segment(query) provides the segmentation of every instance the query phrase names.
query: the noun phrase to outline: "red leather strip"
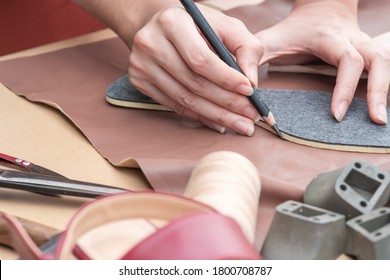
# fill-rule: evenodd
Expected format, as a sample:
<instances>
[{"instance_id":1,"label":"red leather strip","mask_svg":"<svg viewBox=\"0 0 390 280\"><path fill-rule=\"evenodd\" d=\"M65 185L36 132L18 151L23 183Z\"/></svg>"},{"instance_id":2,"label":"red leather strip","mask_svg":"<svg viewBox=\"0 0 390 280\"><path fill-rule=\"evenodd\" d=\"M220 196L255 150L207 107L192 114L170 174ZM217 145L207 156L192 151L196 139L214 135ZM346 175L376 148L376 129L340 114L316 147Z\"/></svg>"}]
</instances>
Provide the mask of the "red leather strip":
<instances>
[{"instance_id":1,"label":"red leather strip","mask_svg":"<svg viewBox=\"0 0 390 280\"><path fill-rule=\"evenodd\" d=\"M3 232L3 234L6 234L10 240L13 248L18 254L21 259L27 259L32 260L43 259L45 258L39 249L27 233L22 226L17 220L17 219L12 216L2 212L0 212L0 221L5 223L8 227L6 232Z\"/></svg>"},{"instance_id":2,"label":"red leather strip","mask_svg":"<svg viewBox=\"0 0 390 280\"><path fill-rule=\"evenodd\" d=\"M217 213L196 213L185 216L173 221L163 228L146 238L121 258L124 259L153 260L157 259L164 260L173 260L177 259L186 260L211 260L238 259L253 260L260 259L259 254L251 247L238 224L232 219Z\"/></svg>"}]
</instances>

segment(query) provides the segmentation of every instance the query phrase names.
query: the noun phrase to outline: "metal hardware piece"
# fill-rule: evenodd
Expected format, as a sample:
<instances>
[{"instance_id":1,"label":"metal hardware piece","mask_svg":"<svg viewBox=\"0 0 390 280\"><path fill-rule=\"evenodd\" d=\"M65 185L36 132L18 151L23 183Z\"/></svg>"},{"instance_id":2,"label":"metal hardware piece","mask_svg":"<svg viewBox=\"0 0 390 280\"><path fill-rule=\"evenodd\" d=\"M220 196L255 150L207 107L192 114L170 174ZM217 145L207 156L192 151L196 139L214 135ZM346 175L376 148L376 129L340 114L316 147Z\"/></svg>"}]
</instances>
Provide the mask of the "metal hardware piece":
<instances>
[{"instance_id":1,"label":"metal hardware piece","mask_svg":"<svg viewBox=\"0 0 390 280\"><path fill-rule=\"evenodd\" d=\"M275 215L261 251L261 255L266 259L312 260L327 259L335 259L343 253L345 244L346 236L345 216L337 213L299 202L289 200L277 206Z\"/></svg>"},{"instance_id":2,"label":"metal hardware piece","mask_svg":"<svg viewBox=\"0 0 390 280\"><path fill-rule=\"evenodd\" d=\"M390 174L382 170L371 163L360 160L354 160L341 169L336 170L325 173L319 175L310 182L304 193L304 202L308 204L346 215L347 220L362 214L368 213L377 208L385 206L390 199Z\"/></svg>"},{"instance_id":3,"label":"metal hardware piece","mask_svg":"<svg viewBox=\"0 0 390 280\"><path fill-rule=\"evenodd\" d=\"M383 207L375 210L370 213L358 216L348 221L347 222L347 231L346 254L352 255L358 259L365 259L390 260L390 207Z\"/></svg>"}]
</instances>

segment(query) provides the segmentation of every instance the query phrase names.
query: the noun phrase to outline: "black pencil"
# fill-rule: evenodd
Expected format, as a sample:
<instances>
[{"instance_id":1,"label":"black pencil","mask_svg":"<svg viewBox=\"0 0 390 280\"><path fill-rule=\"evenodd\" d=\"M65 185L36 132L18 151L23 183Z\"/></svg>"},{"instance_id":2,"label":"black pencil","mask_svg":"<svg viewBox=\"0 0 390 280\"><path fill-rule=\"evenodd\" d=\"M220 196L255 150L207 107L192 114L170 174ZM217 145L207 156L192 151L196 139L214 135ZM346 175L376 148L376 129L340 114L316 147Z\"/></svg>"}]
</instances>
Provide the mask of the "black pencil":
<instances>
[{"instance_id":1,"label":"black pencil","mask_svg":"<svg viewBox=\"0 0 390 280\"><path fill-rule=\"evenodd\" d=\"M211 27L201 12L192 0L180 0L181 3L192 18L196 24L216 53L221 59L231 67L243 74L243 72L230 53ZM248 98L252 104L256 109L262 118L264 122L268 124L276 133L280 138L284 139L277 125L274 117L272 113L268 107L265 103L257 93L255 88L253 88L253 92Z\"/></svg>"}]
</instances>

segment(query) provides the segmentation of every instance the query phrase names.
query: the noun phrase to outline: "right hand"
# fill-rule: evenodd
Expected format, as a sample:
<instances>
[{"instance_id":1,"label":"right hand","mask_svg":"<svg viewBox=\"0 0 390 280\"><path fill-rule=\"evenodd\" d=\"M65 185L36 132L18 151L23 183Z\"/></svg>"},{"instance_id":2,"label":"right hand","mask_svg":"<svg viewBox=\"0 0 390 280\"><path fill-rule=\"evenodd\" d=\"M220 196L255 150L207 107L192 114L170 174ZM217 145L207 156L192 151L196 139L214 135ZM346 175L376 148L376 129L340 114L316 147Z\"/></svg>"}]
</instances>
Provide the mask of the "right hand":
<instances>
[{"instance_id":1,"label":"right hand","mask_svg":"<svg viewBox=\"0 0 390 280\"><path fill-rule=\"evenodd\" d=\"M222 41L235 58L243 71L245 76L227 65L214 53L198 30L190 15L180 6L170 6L156 13L137 33L134 38L129 59L129 79L132 84L146 95L177 113L192 118L217 131L224 133L227 127L243 135L251 136L254 131L254 121L259 119L259 115L246 96L252 94L252 85L257 86L258 65L262 56L262 47L258 39L246 29L243 23L238 20L206 7L198 6Z\"/></svg>"}]
</instances>

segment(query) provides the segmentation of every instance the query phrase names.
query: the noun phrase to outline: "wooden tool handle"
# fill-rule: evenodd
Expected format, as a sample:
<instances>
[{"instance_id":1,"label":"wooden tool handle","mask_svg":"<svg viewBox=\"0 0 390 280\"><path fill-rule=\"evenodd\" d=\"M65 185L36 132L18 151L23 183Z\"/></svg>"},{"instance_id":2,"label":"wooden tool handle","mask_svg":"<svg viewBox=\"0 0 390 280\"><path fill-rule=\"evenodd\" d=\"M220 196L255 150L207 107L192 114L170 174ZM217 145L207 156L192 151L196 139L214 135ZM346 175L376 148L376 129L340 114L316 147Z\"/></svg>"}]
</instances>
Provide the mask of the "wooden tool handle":
<instances>
[{"instance_id":1,"label":"wooden tool handle","mask_svg":"<svg viewBox=\"0 0 390 280\"><path fill-rule=\"evenodd\" d=\"M16 217L23 226L34 242L39 246L48 241L52 237L60 231L53 228L39 223L27 220L27 219ZM9 232L8 227L5 223L0 220L0 244L6 246L12 246L11 238Z\"/></svg>"}]
</instances>

